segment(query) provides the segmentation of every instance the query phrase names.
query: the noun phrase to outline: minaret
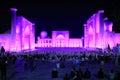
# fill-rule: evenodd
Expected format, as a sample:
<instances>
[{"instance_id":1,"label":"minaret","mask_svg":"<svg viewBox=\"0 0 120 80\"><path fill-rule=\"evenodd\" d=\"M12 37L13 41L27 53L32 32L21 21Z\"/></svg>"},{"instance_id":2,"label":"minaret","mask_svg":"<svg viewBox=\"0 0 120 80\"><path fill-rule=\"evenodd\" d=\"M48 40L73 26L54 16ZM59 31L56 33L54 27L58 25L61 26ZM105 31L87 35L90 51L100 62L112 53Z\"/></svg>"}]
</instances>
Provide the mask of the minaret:
<instances>
[{"instance_id":1,"label":"minaret","mask_svg":"<svg viewBox=\"0 0 120 80\"><path fill-rule=\"evenodd\" d=\"M15 8L10 8L11 14L12 12L11 17L11 42L9 43L13 43L11 45L13 50L14 47L15 49L15 45L14 42L15 44L15 40L16 28L16 15L17 9Z\"/></svg>"},{"instance_id":2,"label":"minaret","mask_svg":"<svg viewBox=\"0 0 120 80\"><path fill-rule=\"evenodd\" d=\"M86 32L87 32L87 24L83 24L84 28L84 45L85 49L87 46L86 42L87 44L87 36L88 36Z\"/></svg>"},{"instance_id":3,"label":"minaret","mask_svg":"<svg viewBox=\"0 0 120 80\"><path fill-rule=\"evenodd\" d=\"M99 22L101 23L99 23L100 27L100 32L102 35L103 37L104 31L104 10L99 10L98 12L100 17L99 21L100 20Z\"/></svg>"}]
</instances>

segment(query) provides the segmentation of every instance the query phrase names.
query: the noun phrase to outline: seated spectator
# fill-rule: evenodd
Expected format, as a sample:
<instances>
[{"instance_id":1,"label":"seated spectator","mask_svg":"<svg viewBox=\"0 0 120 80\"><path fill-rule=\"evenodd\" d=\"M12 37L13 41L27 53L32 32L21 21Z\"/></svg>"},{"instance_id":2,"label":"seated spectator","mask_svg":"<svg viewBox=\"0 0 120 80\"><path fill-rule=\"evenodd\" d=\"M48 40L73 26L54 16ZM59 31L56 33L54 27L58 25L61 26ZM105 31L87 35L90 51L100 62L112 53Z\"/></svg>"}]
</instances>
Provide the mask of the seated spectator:
<instances>
[{"instance_id":1,"label":"seated spectator","mask_svg":"<svg viewBox=\"0 0 120 80\"><path fill-rule=\"evenodd\" d=\"M91 73L88 69L87 67L86 70L84 73L84 78L86 79L90 79L91 77Z\"/></svg>"}]
</instances>

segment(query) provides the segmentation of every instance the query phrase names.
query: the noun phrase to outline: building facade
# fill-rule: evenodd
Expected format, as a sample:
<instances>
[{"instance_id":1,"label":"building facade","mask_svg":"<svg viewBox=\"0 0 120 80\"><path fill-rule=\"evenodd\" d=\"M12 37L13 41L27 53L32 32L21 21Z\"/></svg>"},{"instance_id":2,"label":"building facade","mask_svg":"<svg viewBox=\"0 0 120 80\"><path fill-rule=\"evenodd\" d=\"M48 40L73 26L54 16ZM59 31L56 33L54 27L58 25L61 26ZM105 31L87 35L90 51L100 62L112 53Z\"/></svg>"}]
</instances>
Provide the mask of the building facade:
<instances>
[{"instance_id":1,"label":"building facade","mask_svg":"<svg viewBox=\"0 0 120 80\"><path fill-rule=\"evenodd\" d=\"M78 38L70 38L69 35L69 31L52 31L52 38L42 37L41 38L42 35L38 37L37 44L36 42L36 47L83 47L82 41L83 43L82 39ZM45 31L43 35L47 33ZM43 33L42 31L41 33Z\"/></svg>"},{"instance_id":2,"label":"building facade","mask_svg":"<svg viewBox=\"0 0 120 80\"><path fill-rule=\"evenodd\" d=\"M35 43L35 32L34 28L35 24L31 22L24 17L22 16L18 16L16 15L17 9L15 8L11 8L12 17L11 22L11 28L10 33L2 34L0 34L0 47L3 46L4 46L5 50L8 51L17 51L30 50L35 49L35 47L43 48L54 47L73 47L77 49L78 48L83 48L81 47L88 48L101 48L103 49L108 47L109 44L111 48L112 48L118 44L120 44L120 33L116 33L112 30L113 24L112 22L108 21L108 18L105 18L104 15L104 10L100 10L96 13L91 16L84 25L84 38L70 38L69 35L69 31L52 31L52 38L48 38L47 36L47 32L43 31L39 37L38 35L37 43Z\"/></svg>"},{"instance_id":3,"label":"building facade","mask_svg":"<svg viewBox=\"0 0 120 80\"><path fill-rule=\"evenodd\" d=\"M3 46L4 46L5 50L8 51L19 51L31 49L34 49L35 45L34 47L35 42L34 44L35 40L35 35L34 35L35 33L34 28L34 24L28 20L24 17L22 16L17 16L16 14L17 10L16 8L12 8L10 9L12 14L11 24L11 28L10 33L2 34L0 34L0 47Z\"/></svg>"},{"instance_id":4,"label":"building facade","mask_svg":"<svg viewBox=\"0 0 120 80\"><path fill-rule=\"evenodd\" d=\"M108 47L108 45L112 48L116 46L116 45L120 43L120 34L118 33L116 33L112 30L113 24L112 22L108 21L108 18L105 18L104 15L104 10L99 10L101 11L97 11L99 12L94 14L88 19L86 24L84 24L84 47L87 48L91 47L94 48L101 48L103 49Z\"/></svg>"}]
</instances>

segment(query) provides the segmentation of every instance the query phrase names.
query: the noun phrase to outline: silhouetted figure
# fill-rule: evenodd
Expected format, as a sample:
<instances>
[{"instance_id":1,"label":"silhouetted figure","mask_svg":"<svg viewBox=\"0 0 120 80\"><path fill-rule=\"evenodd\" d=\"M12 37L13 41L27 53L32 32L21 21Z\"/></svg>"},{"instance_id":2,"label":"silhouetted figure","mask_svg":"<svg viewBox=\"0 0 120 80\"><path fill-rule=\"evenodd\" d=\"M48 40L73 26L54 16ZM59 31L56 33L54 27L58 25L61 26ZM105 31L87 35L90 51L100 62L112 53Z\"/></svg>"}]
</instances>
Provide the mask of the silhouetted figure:
<instances>
[{"instance_id":1,"label":"silhouetted figure","mask_svg":"<svg viewBox=\"0 0 120 80\"><path fill-rule=\"evenodd\" d=\"M120 55L118 58L118 63L120 66Z\"/></svg>"},{"instance_id":2,"label":"silhouetted figure","mask_svg":"<svg viewBox=\"0 0 120 80\"><path fill-rule=\"evenodd\" d=\"M120 80L120 79L119 75L120 77L120 72L117 72L116 76L115 74L115 79L113 80Z\"/></svg>"},{"instance_id":3,"label":"silhouetted figure","mask_svg":"<svg viewBox=\"0 0 120 80\"><path fill-rule=\"evenodd\" d=\"M65 66L64 62L61 62L61 63L60 67L63 68L65 68Z\"/></svg>"},{"instance_id":4,"label":"silhouetted figure","mask_svg":"<svg viewBox=\"0 0 120 80\"><path fill-rule=\"evenodd\" d=\"M55 69L53 69L52 74L52 78L57 78L58 76L58 71Z\"/></svg>"},{"instance_id":5,"label":"silhouetted figure","mask_svg":"<svg viewBox=\"0 0 120 80\"><path fill-rule=\"evenodd\" d=\"M86 79L90 79L91 77L91 73L88 69L87 67L86 70L84 73L84 78Z\"/></svg>"},{"instance_id":6,"label":"silhouetted figure","mask_svg":"<svg viewBox=\"0 0 120 80\"><path fill-rule=\"evenodd\" d=\"M4 56L2 56L0 64L1 68L1 80L6 80L6 75L7 71L6 66L7 68L7 58Z\"/></svg>"},{"instance_id":7,"label":"silhouetted figure","mask_svg":"<svg viewBox=\"0 0 120 80\"><path fill-rule=\"evenodd\" d=\"M73 68L70 73L70 79L74 79L73 78L76 74L76 70L77 69Z\"/></svg>"},{"instance_id":8,"label":"silhouetted figure","mask_svg":"<svg viewBox=\"0 0 120 80\"><path fill-rule=\"evenodd\" d=\"M75 80L82 80L81 72L77 71L76 78Z\"/></svg>"},{"instance_id":9,"label":"silhouetted figure","mask_svg":"<svg viewBox=\"0 0 120 80\"><path fill-rule=\"evenodd\" d=\"M33 71L34 69L34 61L32 56L31 55L29 59L30 63L30 70Z\"/></svg>"},{"instance_id":10,"label":"silhouetted figure","mask_svg":"<svg viewBox=\"0 0 120 80\"><path fill-rule=\"evenodd\" d=\"M13 64L15 64L17 59L16 56L13 56Z\"/></svg>"},{"instance_id":11,"label":"silhouetted figure","mask_svg":"<svg viewBox=\"0 0 120 80\"><path fill-rule=\"evenodd\" d=\"M0 51L3 56L5 52L5 50L3 46L2 45L1 50L2 51Z\"/></svg>"},{"instance_id":12,"label":"silhouetted figure","mask_svg":"<svg viewBox=\"0 0 120 80\"><path fill-rule=\"evenodd\" d=\"M28 63L29 62L25 61L24 66L24 70L27 71L28 71Z\"/></svg>"},{"instance_id":13,"label":"silhouetted figure","mask_svg":"<svg viewBox=\"0 0 120 80\"><path fill-rule=\"evenodd\" d=\"M115 73L111 68L109 75L109 80L114 80L115 78Z\"/></svg>"},{"instance_id":14,"label":"silhouetted figure","mask_svg":"<svg viewBox=\"0 0 120 80\"><path fill-rule=\"evenodd\" d=\"M96 76L100 79L104 79L105 76L102 68L100 68Z\"/></svg>"},{"instance_id":15,"label":"silhouetted figure","mask_svg":"<svg viewBox=\"0 0 120 80\"><path fill-rule=\"evenodd\" d=\"M69 80L69 77L67 73L66 73L63 79L64 80Z\"/></svg>"},{"instance_id":16,"label":"silhouetted figure","mask_svg":"<svg viewBox=\"0 0 120 80\"><path fill-rule=\"evenodd\" d=\"M83 73L81 69L78 70L78 74L82 79L83 77Z\"/></svg>"},{"instance_id":17,"label":"silhouetted figure","mask_svg":"<svg viewBox=\"0 0 120 80\"><path fill-rule=\"evenodd\" d=\"M110 54L111 49L109 43L108 46L108 51Z\"/></svg>"}]
</instances>

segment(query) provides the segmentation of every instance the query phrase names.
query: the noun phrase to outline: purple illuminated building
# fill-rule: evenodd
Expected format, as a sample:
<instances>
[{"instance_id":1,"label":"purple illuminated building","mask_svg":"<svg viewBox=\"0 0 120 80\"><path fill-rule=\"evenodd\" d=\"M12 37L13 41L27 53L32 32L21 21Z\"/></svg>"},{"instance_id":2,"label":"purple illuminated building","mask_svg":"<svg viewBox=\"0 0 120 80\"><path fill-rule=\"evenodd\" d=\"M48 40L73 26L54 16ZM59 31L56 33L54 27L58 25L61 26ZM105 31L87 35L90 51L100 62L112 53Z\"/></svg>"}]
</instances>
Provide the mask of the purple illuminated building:
<instances>
[{"instance_id":1,"label":"purple illuminated building","mask_svg":"<svg viewBox=\"0 0 120 80\"><path fill-rule=\"evenodd\" d=\"M46 34L48 33L44 31L42 31L41 34L41 36L39 36L36 44L36 47L83 47L82 43L82 39L78 38L69 38L69 31L52 31L52 38L47 38Z\"/></svg>"},{"instance_id":2,"label":"purple illuminated building","mask_svg":"<svg viewBox=\"0 0 120 80\"><path fill-rule=\"evenodd\" d=\"M94 14L88 19L86 24L84 24L84 47L87 48L101 48L103 49L108 47L109 44L111 48L115 47L116 45L120 43L120 33L116 33L112 31L112 29L113 23L108 21L108 18L104 18L104 10L99 10L101 11L97 11L99 12Z\"/></svg>"},{"instance_id":3,"label":"purple illuminated building","mask_svg":"<svg viewBox=\"0 0 120 80\"><path fill-rule=\"evenodd\" d=\"M118 44L120 43L120 34L113 32L112 29L113 23L108 21L108 18L104 18L104 10L101 10L94 14L87 20L86 24L84 24L84 38L70 38L69 35L69 31L52 31L52 38L48 38L47 33L46 31L42 31L40 34L40 36L38 36L37 43L35 43L35 32L34 28L35 24L34 24L28 20L24 17L22 16L18 16L16 15L17 9L15 8L11 8L12 17L11 24L11 29L10 33L0 34L0 47L3 46L4 46L5 50L8 51L16 51L31 50L35 49L35 47L43 48L54 47L73 47L77 49L80 48L101 48L103 49L108 47L108 43L109 44L111 48L112 48ZM83 44L83 39L84 41L84 47Z\"/></svg>"},{"instance_id":4,"label":"purple illuminated building","mask_svg":"<svg viewBox=\"0 0 120 80\"><path fill-rule=\"evenodd\" d=\"M28 20L24 17L22 16L17 16L16 14L17 10L18 9L14 8L9 9L11 10L12 16L11 25L11 29L10 33L2 34L0 34L0 46L4 46L5 50L8 51L20 51L25 50L34 49L35 41L35 37L34 32L35 34L34 29L34 24Z\"/></svg>"}]
</instances>

